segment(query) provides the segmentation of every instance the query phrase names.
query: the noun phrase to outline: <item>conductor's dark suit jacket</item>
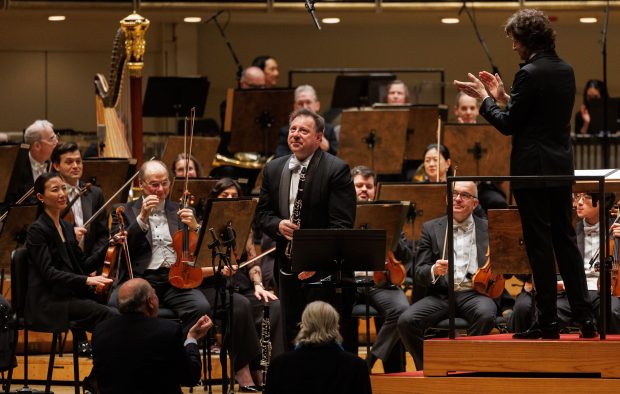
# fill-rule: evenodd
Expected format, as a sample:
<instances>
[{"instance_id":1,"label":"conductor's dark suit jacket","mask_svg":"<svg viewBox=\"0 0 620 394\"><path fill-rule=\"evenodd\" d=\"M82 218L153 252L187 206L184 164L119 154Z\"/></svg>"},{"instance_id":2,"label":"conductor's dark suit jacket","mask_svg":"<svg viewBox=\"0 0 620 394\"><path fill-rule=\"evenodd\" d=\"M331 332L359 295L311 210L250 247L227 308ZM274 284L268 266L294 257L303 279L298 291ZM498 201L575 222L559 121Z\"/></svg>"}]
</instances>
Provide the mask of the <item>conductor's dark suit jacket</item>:
<instances>
[{"instance_id":1,"label":"conductor's dark suit jacket","mask_svg":"<svg viewBox=\"0 0 620 394\"><path fill-rule=\"evenodd\" d=\"M61 219L61 225L66 244L65 246L52 220L46 213L42 213L39 217L30 227L27 234L26 245L29 261L29 281L25 309L25 319L28 324L35 327L45 327L50 329L67 330L69 300L73 298L92 298L94 294L90 287L86 285L87 274L102 266L107 248L107 244L102 245L89 256L83 254L76 241L72 225Z\"/></svg>"},{"instance_id":2,"label":"conductor's dark suit jacket","mask_svg":"<svg viewBox=\"0 0 620 394\"><path fill-rule=\"evenodd\" d=\"M93 370L101 393L181 393L180 385L195 385L200 378L201 363L198 345L189 343L185 346L180 324L173 321L150 317L140 314L124 314L97 324L93 333Z\"/></svg>"},{"instance_id":3,"label":"conductor's dark suit jacket","mask_svg":"<svg viewBox=\"0 0 620 394\"><path fill-rule=\"evenodd\" d=\"M352 228L355 220L356 206L356 196L348 165L340 159L317 148L308 167L306 182L303 193L300 229L325 229ZM286 238L279 233L279 224L281 220L289 218L289 197L291 173L283 170L288 164L291 155L275 159L265 166L259 201L256 212L256 220L264 232L276 241L278 254L281 258L287 243Z\"/></svg>"},{"instance_id":4,"label":"conductor's dark suit jacket","mask_svg":"<svg viewBox=\"0 0 620 394\"><path fill-rule=\"evenodd\" d=\"M503 110L497 106L492 98L484 99L480 109L480 114L503 134L512 136L511 175L573 175L574 169L572 147L570 137L570 124L576 89L573 68L557 56L554 51L536 53L527 63L522 64L514 79L507 108ZM525 186L521 183L513 182L512 187L521 188L543 187L543 183L537 182ZM546 186L556 186L557 182L545 182Z\"/></svg>"},{"instance_id":5,"label":"conductor's dark suit jacket","mask_svg":"<svg viewBox=\"0 0 620 394\"><path fill-rule=\"evenodd\" d=\"M447 215L424 223L422 227L421 238L417 243L416 266L415 274L416 284L428 289L428 295L437 294L447 295L449 287L447 276L441 276L433 285L431 271L434 264L442 255L447 223ZM478 267L483 267L485 263L487 248L489 244L488 225L487 220L472 216L475 224L475 231Z\"/></svg>"}]
</instances>

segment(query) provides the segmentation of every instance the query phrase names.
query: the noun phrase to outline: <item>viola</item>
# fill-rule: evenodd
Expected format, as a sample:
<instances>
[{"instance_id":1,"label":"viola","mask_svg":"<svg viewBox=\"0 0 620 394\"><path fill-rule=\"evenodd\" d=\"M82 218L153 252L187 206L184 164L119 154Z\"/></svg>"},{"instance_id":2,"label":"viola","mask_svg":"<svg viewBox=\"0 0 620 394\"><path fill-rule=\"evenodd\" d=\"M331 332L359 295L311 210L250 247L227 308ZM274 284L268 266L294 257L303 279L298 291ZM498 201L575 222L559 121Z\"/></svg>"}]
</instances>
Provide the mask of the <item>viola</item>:
<instances>
[{"instance_id":1,"label":"viola","mask_svg":"<svg viewBox=\"0 0 620 394\"><path fill-rule=\"evenodd\" d=\"M401 261L397 260L392 251L390 251L387 253L385 265L386 271L375 271L373 275L373 279L375 283L389 282L394 285L398 286L402 285L405 281L406 277L406 271L404 266Z\"/></svg>"},{"instance_id":2,"label":"viola","mask_svg":"<svg viewBox=\"0 0 620 394\"><path fill-rule=\"evenodd\" d=\"M194 231L190 231L188 226L182 222L181 229L173 235L173 247L176 253L176 261L171 266L169 270L169 282L175 287L183 289L190 289L198 287L202 282L203 277L201 268L195 266L195 252L198 240L198 236ZM185 176L185 189L182 198L182 208L184 209L189 207L194 199L188 190L189 168L190 160L186 160ZM185 133L184 156L187 158L191 157L191 151L193 136L193 127L195 119L195 108L191 108L191 123L189 145L187 142L187 120L186 122ZM188 151L189 146L189 155Z\"/></svg>"},{"instance_id":3,"label":"viola","mask_svg":"<svg viewBox=\"0 0 620 394\"><path fill-rule=\"evenodd\" d=\"M472 279L472 286L475 291L488 296L494 299L499 297L503 292L505 288L505 280L502 274L494 275L491 269L490 254L489 248L487 248L486 259L485 265L477 270Z\"/></svg>"},{"instance_id":4,"label":"viola","mask_svg":"<svg viewBox=\"0 0 620 394\"><path fill-rule=\"evenodd\" d=\"M101 276L114 280L116 277L118 272L119 262L121 256L119 252L121 245L110 245L107 250L104 262ZM122 243L122 250L125 257L129 279L133 279L133 272L128 248L126 243ZM119 233L123 233L125 231L125 227L123 214L124 208L123 206L119 206L115 211L118 223ZM112 286L110 285L98 285L95 290L95 293L103 299L107 300Z\"/></svg>"}]
</instances>

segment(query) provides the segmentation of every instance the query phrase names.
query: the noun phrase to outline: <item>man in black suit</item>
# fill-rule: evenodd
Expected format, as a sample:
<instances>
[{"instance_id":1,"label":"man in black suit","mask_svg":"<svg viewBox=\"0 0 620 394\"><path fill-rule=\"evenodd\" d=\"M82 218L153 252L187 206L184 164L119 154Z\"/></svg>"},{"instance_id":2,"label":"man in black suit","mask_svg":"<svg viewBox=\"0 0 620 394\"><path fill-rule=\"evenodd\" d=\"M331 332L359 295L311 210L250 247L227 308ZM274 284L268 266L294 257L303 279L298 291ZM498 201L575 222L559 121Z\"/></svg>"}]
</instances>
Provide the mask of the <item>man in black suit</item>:
<instances>
[{"instance_id":1,"label":"man in black suit","mask_svg":"<svg viewBox=\"0 0 620 394\"><path fill-rule=\"evenodd\" d=\"M93 370L100 393L181 393L180 385L193 386L199 381L201 373L201 361L197 341L205 335L213 324L207 315L202 316L190 329L184 338L181 327L177 322L157 318L159 306L157 294L146 280L135 278L124 283L119 289L118 302L121 315L103 322L96 326L93 335L94 354Z\"/></svg>"},{"instance_id":2,"label":"man in black suit","mask_svg":"<svg viewBox=\"0 0 620 394\"><path fill-rule=\"evenodd\" d=\"M6 195L5 200L0 206L3 212L11 205L16 203L33 185L35 180L43 173L50 171L49 162L51 154L58 142L58 137L53 130L53 126L48 120L37 120L27 127L24 133L24 142L29 145L29 156L28 164L17 169L17 179L14 179ZM34 193L23 203L33 204L38 203Z\"/></svg>"},{"instance_id":3,"label":"man in black suit","mask_svg":"<svg viewBox=\"0 0 620 394\"><path fill-rule=\"evenodd\" d=\"M512 136L511 175L574 175L574 170L570 131L570 124L575 94L575 79L572 67L557 56L555 49L555 33L548 18L539 10L523 9L512 15L505 24L505 32L512 40L514 49L525 62L515 76L510 94L506 94L500 77L484 71L479 73L480 80L469 73L470 82L454 81L458 88L471 96L482 100L480 114L503 134ZM546 182L511 182L521 217L525 243L537 290L538 322L528 330L514 335L515 339L559 339L559 328L557 320L555 260L565 283L566 291L575 319L580 325L582 337L590 338L597 335L591 311L583 266L577 246L571 218L571 181ZM499 105L507 105L503 110Z\"/></svg>"},{"instance_id":4,"label":"man in black suit","mask_svg":"<svg viewBox=\"0 0 620 394\"><path fill-rule=\"evenodd\" d=\"M168 278L170 266L175 263L177 255L172 245L172 236L180 229L182 224L186 224L190 231L198 231L199 227L192 210L188 208L180 209L178 204L169 200L170 188L170 178L168 169L162 161L151 160L144 163L139 172L140 183L143 189L143 197L126 204L123 215L127 233L127 242L134 276L146 279L153 287L164 306L175 311L182 322L184 333L187 333L200 317L210 312L210 306L203 293L197 289L181 289L171 285ZM110 298L110 305L116 305L116 290ZM113 228L118 227L118 219L113 212ZM121 268L126 277L126 271L122 263ZM121 280L129 278L121 276Z\"/></svg>"},{"instance_id":5,"label":"man in black suit","mask_svg":"<svg viewBox=\"0 0 620 394\"><path fill-rule=\"evenodd\" d=\"M92 251L108 241L109 233L107 227L107 215L101 214L86 230L82 225L91 218L104 204L103 191L98 187L91 184L90 189L84 190L84 183L80 180L83 173L83 166L82 157L77 145L73 143L65 142L56 146L51 156L52 167L61 177L67 185L68 203L75 201L70 208L74 221L76 237L86 255L90 255ZM80 191L84 192L78 199Z\"/></svg>"},{"instance_id":6,"label":"man in black suit","mask_svg":"<svg viewBox=\"0 0 620 394\"><path fill-rule=\"evenodd\" d=\"M353 228L356 208L356 195L347 164L335 156L324 152L319 148L323 137L324 119L310 110L301 108L291 114L289 124L288 144L293 154L273 160L265 167L256 216L256 221L265 233L276 241L276 268L279 272L278 285L286 331L286 343L291 343L298 330L297 324L300 320L303 308L309 300L316 299L319 291L302 288L302 281L307 279L318 280L324 276L307 272L295 273L291 271L290 261L285 255L286 247L296 229L320 229ZM294 205L296 200L301 203L299 217L295 219ZM350 292L348 301L352 303L354 294ZM350 312L350 308L343 306L343 310ZM304 173L306 181L300 182Z\"/></svg>"},{"instance_id":7,"label":"man in black suit","mask_svg":"<svg viewBox=\"0 0 620 394\"><path fill-rule=\"evenodd\" d=\"M456 312L470 323L468 335L487 335L493 327L497 309L494 300L472 289L472 278L478 268L484 266L489 242L487 221L471 214L478 205L476 185L472 182L455 182L453 191L454 271ZM423 344L425 331L440 321L448 317L448 280L445 276L448 271L448 262L444 246L447 234L447 215L424 223L417 250L415 276L416 284L428 288L428 295L410 306L398 319L398 329L402 341L412 356L417 370L423 370Z\"/></svg>"},{"instance_id":8,"label":"man in black suit","mask_svg":"<svg viewBox=\"0 0 620 394\"><path fill-rule=\"evenodd\" d=\"M317 97L315 89L310 85L300 85L295 89L293 106L295 111L304 108L319 114L320 106L320 102ZM333 126L329 124L325 124L325 130L320 145L321 149L333 155L337 155L338 145L338 141ZM287 156L292 153L288 145L288 134L289 128L287 126L280 128L279 135L279 141L275 153L275 157Z\"/></svg>"}]
</instances>

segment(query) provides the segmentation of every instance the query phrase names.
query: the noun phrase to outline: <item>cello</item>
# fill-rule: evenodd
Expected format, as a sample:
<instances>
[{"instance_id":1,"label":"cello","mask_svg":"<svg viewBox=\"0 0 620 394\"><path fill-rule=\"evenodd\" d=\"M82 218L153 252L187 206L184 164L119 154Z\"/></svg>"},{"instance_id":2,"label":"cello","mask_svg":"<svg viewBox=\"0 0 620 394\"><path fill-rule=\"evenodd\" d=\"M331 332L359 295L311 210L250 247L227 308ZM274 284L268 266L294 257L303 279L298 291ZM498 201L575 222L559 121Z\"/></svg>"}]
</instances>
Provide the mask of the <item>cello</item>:
<instances>
[{"instance_id":1,"label":"cello","mask_svg":"<svg viewBox=\"0 0 620 394\"><path fill-rule=\"evenodd\" d=\"M183 289L190 289L198 287L202 282L203 276L201 268L195 266L195 257L194 253L196 249L198 238L197 233L189 230L187 224L181 223L181 227L173 236L173 244L176 254L176 262L170 266L169 273L169 281L172 286ZM188 208L193 201L193 197L188 189L189 177L189 166L190 160L185 160L185 188L181 200L182 209ZM191 108L191 121L189 143L188 145L187 118L185 124L185 136L184 151L185 157L190 157L192 147L195 116L195 108ZM189 146L189 156L187 153Z\"/></svg>"}]
</instances>

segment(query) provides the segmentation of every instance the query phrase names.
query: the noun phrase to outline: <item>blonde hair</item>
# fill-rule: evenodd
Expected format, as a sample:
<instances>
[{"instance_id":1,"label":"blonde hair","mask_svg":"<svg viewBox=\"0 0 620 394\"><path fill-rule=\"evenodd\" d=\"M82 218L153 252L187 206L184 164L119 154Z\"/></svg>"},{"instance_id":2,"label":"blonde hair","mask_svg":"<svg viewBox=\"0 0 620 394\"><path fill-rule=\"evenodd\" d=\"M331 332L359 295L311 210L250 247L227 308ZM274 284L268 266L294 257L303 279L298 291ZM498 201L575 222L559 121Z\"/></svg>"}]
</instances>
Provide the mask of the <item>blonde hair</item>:
<instances>
[{"instance_id":1,"label":"blonde hair","mask_svg":"<svg viewBox=\"0 0 620 394\"><path fill-rule=\"evenodd\" d=\"M329 304L322 301L315 301L308 304L303 312L300 325L301 329L295 340L295 345L318 345L332 343L342 343L342 337L339 332L339 313Z\"/></svg>"}]
</instances>

